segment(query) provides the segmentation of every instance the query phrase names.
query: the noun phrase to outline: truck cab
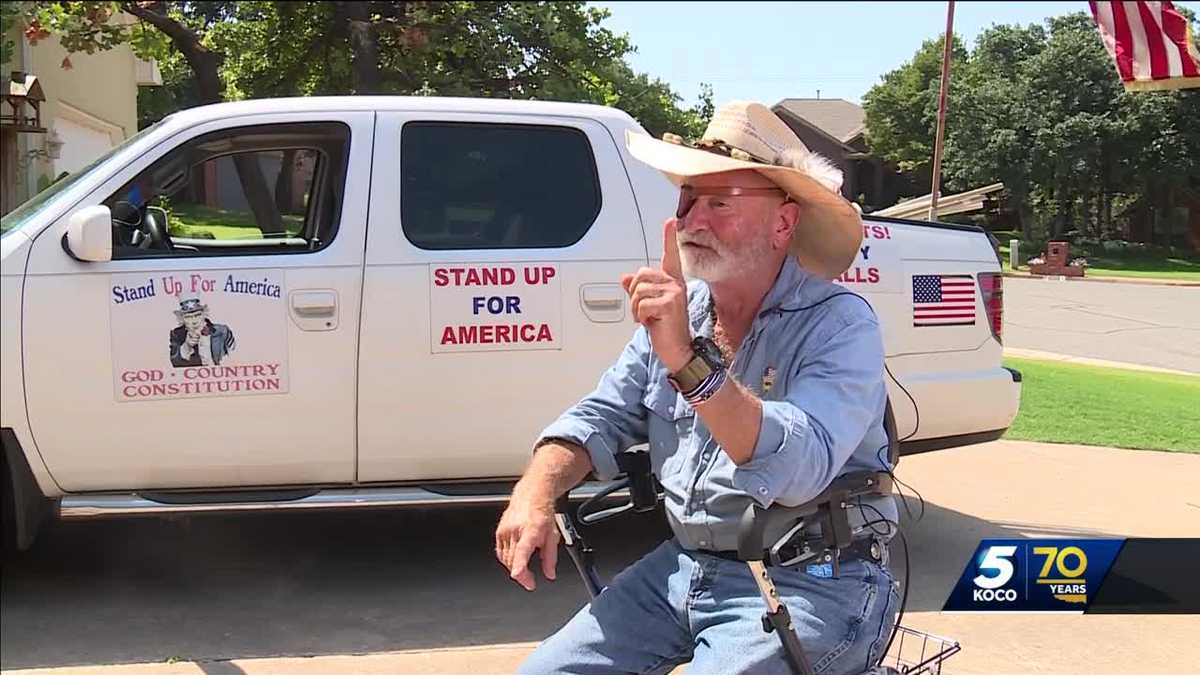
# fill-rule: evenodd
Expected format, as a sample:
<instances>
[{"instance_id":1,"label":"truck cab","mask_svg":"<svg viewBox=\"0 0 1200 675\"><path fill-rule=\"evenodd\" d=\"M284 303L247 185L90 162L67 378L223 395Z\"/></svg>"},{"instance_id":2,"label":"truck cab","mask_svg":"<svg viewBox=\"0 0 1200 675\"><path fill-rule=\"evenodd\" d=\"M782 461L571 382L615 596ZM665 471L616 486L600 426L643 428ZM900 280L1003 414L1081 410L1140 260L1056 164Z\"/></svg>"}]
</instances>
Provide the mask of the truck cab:
<instances>
[{"instance_id":1,"label":"truck cab","mask_svg":"<svg viewBox=\"0 0 1200 675\"><path fill-rule=\"evenodd\" d=\"M45 514L69 518L191 511L419 504L498 500L521 472L539 429L592 388L635 330L619 275L661 259L660 225L673 211L678 192L665 178L628 156L621 138L646 131L619 109L579 104L446 98L336 97L257 100L200 107L172 114L4 217L0 270L2 338L5 536L25 546ZM1000 364L1000 265L982 230L868 218L860 259L838 282L868 298L883 324L893 406L910 451L958 445L1001 435L1016 413L1020 385ZM969 292L972 322L920 324L914 318L914 286L932 275Z\"/></svg>"}]
</instances>

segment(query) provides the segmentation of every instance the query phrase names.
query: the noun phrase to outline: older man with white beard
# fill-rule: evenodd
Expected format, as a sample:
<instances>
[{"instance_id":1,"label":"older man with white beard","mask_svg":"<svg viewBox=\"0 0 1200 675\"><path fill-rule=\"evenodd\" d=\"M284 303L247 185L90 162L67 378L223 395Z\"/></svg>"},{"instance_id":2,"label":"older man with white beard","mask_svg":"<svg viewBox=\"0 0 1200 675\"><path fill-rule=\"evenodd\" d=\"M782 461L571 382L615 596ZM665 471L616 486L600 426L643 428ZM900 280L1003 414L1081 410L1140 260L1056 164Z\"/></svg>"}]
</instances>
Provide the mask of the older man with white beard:
<instances>
[{"instance_id":1,"label":"older man with white beard","mask_svg":"<svg viewBox=\"0 0 1200 675\"><path fill-rule=\"evenodd\" d=\"M622 277L639 329L594 390L545 429L496 531L496 556L528 591L536 586L529 562L538 550L544 577L554 580L559 539L553 516L555 500L590 474L605 480L618 474L615 454L645 442L665 496L665 509L674 537L617 575L601 594L538 648L520 670L526 673L659 673L690 660L689 673L788 672L778 638L762 630L763 603L749 569L736 558L738 519L749 503L795 505L811 500L839 476L855 470L891 470L883 454L888 442L883 423L886 398L882 342L878 322L865 300L830 282L851 264L863 233L859 212L839 195L841 173L807 149L787 126L762 104L737 102L721 107L699 143L688 145L668 134L663 142L639 134L627 137L630 152L681 186L678 213L664 224L662 265ZM862 673L878 662L895 617L895 584L883 558L849 557L835 576L823 565L778 568L772 576L816 673ZM852 525L898 520L892 497L879 495L853 510Z\"/></svg>"}]
</instances>

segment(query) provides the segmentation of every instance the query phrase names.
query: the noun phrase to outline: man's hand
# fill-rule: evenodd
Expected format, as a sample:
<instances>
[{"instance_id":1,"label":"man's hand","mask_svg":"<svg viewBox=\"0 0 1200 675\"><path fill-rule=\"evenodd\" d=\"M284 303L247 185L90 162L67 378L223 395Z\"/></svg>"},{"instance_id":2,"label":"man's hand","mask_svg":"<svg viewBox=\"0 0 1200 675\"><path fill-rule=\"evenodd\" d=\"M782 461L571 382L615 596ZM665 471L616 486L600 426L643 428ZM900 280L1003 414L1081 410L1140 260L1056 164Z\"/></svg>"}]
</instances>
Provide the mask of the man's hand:
<instances>
[{"instance_id":1,"label":"man's hand","mask_svg":"<svg viewBox=\"0 0 1200 675\"><path fill-rule=\"evenodd\" d=\"M536 588L534 577L528 566L535 549L540 551L543 575L550 580L555 580L558 549L560 535L555 522L553 501L514 493L513 499L501 518L496 533L496 556L510 572L510 577L530 592Z\"/></svg>"},{"instance_id":2,"label":"man's hand","mask_svg":"<svg viewBox=\"0 0 1200 675\"><path fill-rule=\"evenodd\" d=\"M676 218L671 218L664 223L664 249L661 269L643 267L635 274L622 274L622 285L630 296L633 315L636 321L646 327L655 353L671 372L681 370L692 357L690 328L688 316L687 290L681 266L676 235Z\"/></svg>"}]
</instances>

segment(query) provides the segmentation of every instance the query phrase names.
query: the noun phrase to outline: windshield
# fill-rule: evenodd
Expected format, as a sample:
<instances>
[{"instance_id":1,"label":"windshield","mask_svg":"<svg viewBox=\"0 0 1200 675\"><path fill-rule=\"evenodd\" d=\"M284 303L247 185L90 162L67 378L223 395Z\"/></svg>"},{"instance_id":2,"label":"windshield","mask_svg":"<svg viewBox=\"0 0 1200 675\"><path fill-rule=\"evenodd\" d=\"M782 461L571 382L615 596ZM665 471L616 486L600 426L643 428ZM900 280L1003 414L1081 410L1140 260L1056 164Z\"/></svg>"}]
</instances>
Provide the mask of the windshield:
<instances>
[{"instance_id":1,"label":"windshield","mask_svg":"<svg viewBox=\"0 0 1200 675\"><path fill-rule=\"evenodd\" d=\"M21 226L32 216L55 199L81 178L111 157L161 125L167 120L164 119L142 130L125 140L84 167L52 184L7 214L0 218L0 235L5 235Z\"/></svg>"}]
</instances>

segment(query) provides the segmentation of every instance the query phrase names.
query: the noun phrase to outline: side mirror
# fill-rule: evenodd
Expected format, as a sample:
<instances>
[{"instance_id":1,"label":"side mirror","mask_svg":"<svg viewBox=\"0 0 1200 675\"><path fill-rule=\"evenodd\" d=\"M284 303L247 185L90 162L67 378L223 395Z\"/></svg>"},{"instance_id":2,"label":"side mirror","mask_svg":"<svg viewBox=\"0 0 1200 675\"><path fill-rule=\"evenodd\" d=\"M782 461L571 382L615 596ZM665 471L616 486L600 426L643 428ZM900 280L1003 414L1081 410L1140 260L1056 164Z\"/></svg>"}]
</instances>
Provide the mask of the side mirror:
<instances>
[{"instance_id":1,"label":"side mirror","mask_svg":"<svg viewBox=\"0 0 1200 675\"><path fill-rule=\"evenodd\" d=\"M77 260L88 262L106 262L112 260L112 219L110 209L103 205L94 205L76 211L69 218L63 241L63 246L67 253Z\"/></svg>"}]
</instances>

